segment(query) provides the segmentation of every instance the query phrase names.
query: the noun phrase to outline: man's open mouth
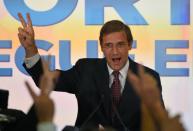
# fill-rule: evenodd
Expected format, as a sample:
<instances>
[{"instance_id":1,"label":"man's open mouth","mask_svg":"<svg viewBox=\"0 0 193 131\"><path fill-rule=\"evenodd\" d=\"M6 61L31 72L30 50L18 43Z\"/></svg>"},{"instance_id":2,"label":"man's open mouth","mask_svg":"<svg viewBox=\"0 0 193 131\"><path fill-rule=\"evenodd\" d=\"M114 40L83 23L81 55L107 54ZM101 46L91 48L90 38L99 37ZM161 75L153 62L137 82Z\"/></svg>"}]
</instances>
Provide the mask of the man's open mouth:
<instances>
[{"instance_id":1,"label":"man's open mouth","mask_svg":"<svg viewBox=\"0 0 193 131\"><path fill-rule=\"evenodd\" d=\"M114 62L118 62L122 59L120 58L112 58L112 61Z\"/></svg>"}]
</instances>

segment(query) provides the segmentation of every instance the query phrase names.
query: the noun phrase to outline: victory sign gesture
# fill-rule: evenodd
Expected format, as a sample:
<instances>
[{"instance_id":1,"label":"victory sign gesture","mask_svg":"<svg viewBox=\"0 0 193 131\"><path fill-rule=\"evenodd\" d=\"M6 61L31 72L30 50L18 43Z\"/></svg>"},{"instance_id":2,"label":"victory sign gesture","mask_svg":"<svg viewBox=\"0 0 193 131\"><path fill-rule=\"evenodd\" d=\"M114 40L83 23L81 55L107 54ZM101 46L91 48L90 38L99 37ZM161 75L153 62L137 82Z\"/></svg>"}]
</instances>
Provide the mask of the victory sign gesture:
<instances>
[{"instance_id":1,"label":"victory sign gesture","mask_svg":"<svg viewBox=\"0 0 193 131\"><path fill-rule=\"evenodd\" d=\"M38 53L37 46L36 48L35 41L35 35L31 19L29 13L27 13L27 23L24 19L21 13L18 13L18 16L22 25L22 27L19 27L18 30L19 31L18 36L19 39L21 44L24 48L26 53L26 58L31 57Z\"/></svg>"}]
</instances>

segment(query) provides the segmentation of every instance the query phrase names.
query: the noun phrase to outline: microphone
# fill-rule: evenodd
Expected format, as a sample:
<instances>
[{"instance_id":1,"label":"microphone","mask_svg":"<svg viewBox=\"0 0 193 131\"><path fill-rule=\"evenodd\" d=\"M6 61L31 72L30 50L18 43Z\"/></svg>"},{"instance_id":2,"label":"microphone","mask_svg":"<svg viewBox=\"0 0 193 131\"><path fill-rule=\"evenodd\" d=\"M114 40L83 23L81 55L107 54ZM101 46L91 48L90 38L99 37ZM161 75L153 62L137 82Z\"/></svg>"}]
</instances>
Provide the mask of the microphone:
<instances>
[{"instance_id":1,"label":"microphone","mask_svg":"<svg viewBox=\"0 0 193 131\"><path fill-rule=\"evenodd\" d=\"M80 128L80 130L83 129L84 129L84 128L89 121L95 114L97 112L101 106L103 102L104 98L104 94L102 94L101 97L101 99L98 105L97 106L91 113L84 122Z\"/></svg>"},{"instance_id":2,"label":"microphone","mask_svg":"<svg viewBox=\"0 0 193 131\"><path fill-rule=\"evenodd\" d=\"M16 121L16 118L12 116L5 114L0 114L0 122L11 123Z\"/></svg>"},{"instance_id":3,"label":"microphone","mask_svg":"<svg viewBox=\"0 0 193 131\"><path fill-rule=\"evenodd\" d=\"M119 112L117 111L117 107L114 105L112 101L113 101L112 94L112 87L111 89L111 95L110 93L111 100L114 110L114 112L122 126L124 130L125 131L130 131L124 123L120 116Z\"/></svg>"},{"instance_id":4,"label":"microphone","mask_svg":"<svg viewBox=\"0 0 193 131\"><path fill-rule=\"evenodd\" d=\"M61 131L79 131L81 130L77 127L71 126L67 126Z\"/></svg>"},{"instance_id":5,"label":"microphone","mask_svg":"<svg viewBox=\"0 0 193 131\"><path fill-rule=\"evenodd\" d=\"M114 111L117 117L124 129L124 131L130 131L124 123L120 116L119 112L117 110L116 106L112 105L114 106Z\"/></svg>"}]
</instances>

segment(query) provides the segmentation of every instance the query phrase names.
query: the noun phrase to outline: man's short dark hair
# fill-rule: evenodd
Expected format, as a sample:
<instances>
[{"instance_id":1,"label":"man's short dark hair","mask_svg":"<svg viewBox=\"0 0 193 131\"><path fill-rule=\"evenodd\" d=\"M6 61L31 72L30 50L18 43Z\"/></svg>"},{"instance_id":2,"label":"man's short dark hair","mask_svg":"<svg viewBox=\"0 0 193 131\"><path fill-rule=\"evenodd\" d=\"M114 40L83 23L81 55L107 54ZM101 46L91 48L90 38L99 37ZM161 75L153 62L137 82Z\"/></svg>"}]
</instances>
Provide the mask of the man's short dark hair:
<instances>
[{"instance_id":1,"label":"man's short dark hair","mask_svg":"<svg viewBox=\"0 0 193 131\"><path fill-rule=\"evenodd\" d=\"M130 44L132 44L133 40L133 38L130 28L122 22L118 20L113 20L106 22L101 29L99 39L101 45L103 41L103 36L106 35L111 34L109 33L124 31L126 33L127 39Z\"/></svg>"}]
</instances>

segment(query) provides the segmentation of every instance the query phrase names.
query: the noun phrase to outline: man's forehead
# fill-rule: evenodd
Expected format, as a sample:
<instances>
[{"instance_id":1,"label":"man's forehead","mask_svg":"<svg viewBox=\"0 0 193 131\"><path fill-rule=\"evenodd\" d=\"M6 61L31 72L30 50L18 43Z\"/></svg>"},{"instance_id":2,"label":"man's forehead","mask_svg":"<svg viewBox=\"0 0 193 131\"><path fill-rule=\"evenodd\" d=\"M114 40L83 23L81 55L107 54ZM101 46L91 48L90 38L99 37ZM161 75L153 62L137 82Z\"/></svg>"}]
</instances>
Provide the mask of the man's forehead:
<instances>
[{"instance_id":1,"label":"man's forehead","mask_svg":"<svg viewBox=\"0 0 193 131\"><path fill-rule=\"evenodd\" d=\"M125 33L123 32L113 32L115 33L111 33L103 36L103 43L114 43L123 42L127 42L127 37Z\"/></svg>"}]
</instances>

